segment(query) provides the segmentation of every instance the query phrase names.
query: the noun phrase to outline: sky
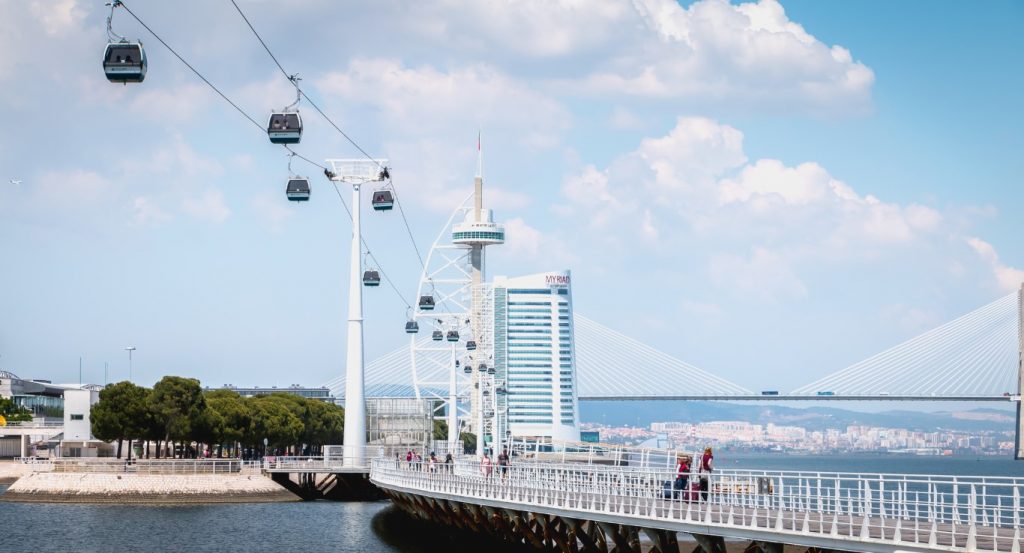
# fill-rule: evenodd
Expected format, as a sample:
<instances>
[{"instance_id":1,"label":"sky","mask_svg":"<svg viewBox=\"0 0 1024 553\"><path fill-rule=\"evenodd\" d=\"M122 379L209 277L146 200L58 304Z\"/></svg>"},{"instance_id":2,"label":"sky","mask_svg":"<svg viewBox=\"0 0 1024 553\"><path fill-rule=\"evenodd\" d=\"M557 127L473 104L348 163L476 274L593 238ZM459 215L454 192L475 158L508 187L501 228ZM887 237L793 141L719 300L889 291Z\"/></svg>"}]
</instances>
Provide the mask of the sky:
<instances>
[{"instance_id":1,"label":"sky","mask_svg":"<svg viewBox=\"0 0 1024 553\"><path fill-rule=\"evenodd\" d=\"M425 252L457 203L472 189L478 132L482 133L485 201L507 227L507 244L488 250L490 276L572 269L576 312L751 389L791 389L835 371L1010 293L1023 282L1024 112L1018 94L1024 86L1024 7L1018 2L895 2L580 0L365 2L237 0L281 64L362 149L389 162L396 190L420 250ZM135 346L133 379L148 385L167 373L195 377L210 385L320 385L343 372L350 223L338 197L318 168L295 159L291 171L312 178L312 201L295 206L282 193L289 171L287 153L204 84L123 9L114 14L114 31L144 41L150 63L144 84L109 84L101 70L107 10L99 0L1 1L0 6L0 99L9 132L0 134L0 367L24 377L76 383L81 358L85 382L128 378L127 345ZM229 2L130 0L127 7L258 123L294 99L294 91ZM403 297L386 287L365 291L366 359L407 344L403 326L421 269L398 212L376 213L363 206L364 237ZM296 151L312 160L359 157L359 151L304 102L305 131Z\"/></svg>"}]
</instances>

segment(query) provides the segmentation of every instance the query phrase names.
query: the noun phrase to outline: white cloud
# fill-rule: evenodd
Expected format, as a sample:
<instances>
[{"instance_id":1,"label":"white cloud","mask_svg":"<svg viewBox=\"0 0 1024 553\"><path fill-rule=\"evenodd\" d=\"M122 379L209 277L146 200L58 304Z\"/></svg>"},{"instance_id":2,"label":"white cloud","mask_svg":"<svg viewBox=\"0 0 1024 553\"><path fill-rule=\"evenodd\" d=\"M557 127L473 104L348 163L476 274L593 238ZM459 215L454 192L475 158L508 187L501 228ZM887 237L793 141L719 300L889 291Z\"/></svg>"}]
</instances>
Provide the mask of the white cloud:
<instances>
[{"instance_id":1,"label":"white cloud","mask_svg":"<svg viewBox=\"0 0 1024 553\"><path fill-rule=\"evenodd\" d=\"M516 2L463 2L455 0L441 0L437 2L419 2L417 8L408 11L409 16L414 17L421 32L438 40L464 42L463 47L472 49L497 48L528 56L543 57L561 57L600 46L621 31L617 26L628 19L632 11L628 3L615 0L524 0Z\"/></svg>"},{"instance_id":2,"label":"white cloud","mask_svg":"<svg viewBox=\"0 0 1024 553\"><path fill-rule=\"evenodd\" d=\"M830 174L825 167L811 161L790 166L776 159L747 159L740 130L709 119L683 117L666 134L641 140L636 149L615 159L603 168L588 164L562 181L563 202L552 209L563 218L568 228L587 228L586 238L572 246L606 253L613 247L623 260L649 264L643 257L685 259L681 274L691 279L702 271L722 289L763 300L806 297L812 288L810 277L880 263L876 270L897 276L897 267L910 258L954 280L980 264L953 246L964 239L963 230L969 223L954 210L949 214L927 205L886 201L858 190ZM969 242L1003 290L1015 289L1024 278L1024 271L1003 264L988 243L970 238Z\"/></svg>"},{"instance_id":3,"label":"white cloud","mask_svg":"<svg viewBox=\"0 0 1024 553\"><path fill-rule=\"evenodd\" d=\"M196 114L207 106L215 97L212 92L203 84L186 84L175 87L150 87L134 95L129 105L133 113L148 119L180 123L191 120Z\"/></svg>"},{"instance_id":4,"label":"white cloud","mask_svg":"<svg viewBox=\"0 0 1024 553\"><path fill-rule=\"evenodd\" d=\"M502 248L502 255L524 262L535 264L542 264L547 263L551 260L556 260L564 265L571 265L576 258L563 241L549 233L545 233L528 224L521 217L515 217L504 222L506 233L506 242Z\"/></svg>"},{"instance_id":5,"label":"white cloud","mask_svg":"<svg viewBox=\"0 0 1024 553\"><path fill-rule=\"evenodd\" d=\"M29 4L30 13L38 20L46 34L51 36L66 32L73 27L85 17L86 11L78 5L77 0L49 0L44 2L33 2Z\"/></svg>"},{"instance_id":6,"label":"white cloud","mask_svg":"<svg viewBox=\"0 0 1024 553\"><path fill-rule=\"evenodd\" d=\"M137 225L143 226L159 224L170 220L170 215L163 210L157 203L150 198L139 196L134 199L132 203L132 221Z\"/></svg>"},{"instance_id":7,"label":"white cloud","mask_svg":"<svg viewBox=\"0 0 1024 553\"><path fill-rule=\"evenodd\" d=\"M271 230L277 231L283 228L285 223L294 215L295 211L291 208L284 205L277 196L272 196L269 194L262 194L253 198L251 203L252 207L257 214L269 224Z\"/></svg>"},{"instance_id":8,"label":"white cloud","mask_svg":"<svg viewBox=\"0 0 1024 553\"><path fill-rule=\"evenodd\" d=\"M643 121L627 108L618 105L614 110L609 118L609 125L613 128L619 130L630 130L642 128L644 125Z\"/></svg>"},{"instance_id":9,"label":"white cloud","mask_svg":"<svg viewBox=\"0 0 1024 553\"><path fill-rule=\"evenodd\" d=\"M485 128L500 125L507 133L517 133L525 144L546 148L556 145L570 122L568 111L558 103L519 80L513 78L490 66L479 64L443 71L431 66L407 67L398 61L383 59L354 59L345 72L330 74L318 81L318 87L326 93L333 95L347 103L358 102L378 111L381 118L404 135L432 135L440 130Z\"/></svg>"},{"instance_id":10,"label":"white cloud","mask_svg":"<svg viewBox=\"0 0 1024 553\"><path fill-rule=\"evenodd\" d=\"M204 192L197 197L193 197L185 198L182 203L182 209L187 213L198 219L213 223L219 224L225 222L230 215L231 211L226 204L224 195L220 190L212 189Z\"/></svg>"},{"instance_id":11,"label":"white cloud","mask_svg":"<svg viewBox=\"0 0 1024 553\"><path fill-rule=\"evenodd\" d=\"M785 256L763 247L757 247L748 257L730 254L719 254L712 257L709 266L709 276L715 285L732 291L770 301L788 298L805 298L808 292L806 286L790 265L790 260Z\"/></svg>"},{"instance_id":12,"label":"white cloud","mask_svg":"<svg viewBox=\"0 0 1024 553\"><path fill-rule=\"evenodd\" d=\"M584 80L584 87L591 91L678 100L683 99L785 107L792 110L819 112L858 112L868 108L874 76L869 68L853 59L849 51L841 46L828 46L805 31L802 26L788 19L782 6L774 0L733 5L723 0L704 0L685 8L675 0L639 0L634 3L643 25L653 30L645 40L636 40L639 47L612 60L610 67L598 68ZM641 32L642 25L623 25L615 39Z\"/></svg>"},{"instance_id":13,"label":"white cloud","mask_svg":"<svg viewBox=\"0 0 1024 553\"><path fill-rule=\"evenodd\" d=\"M981 257L990 267L994 278L999 289L1005 292L1010 292L1019 289L1024 281L1024 270L1019 269L1005 265L1000 261L999 256L994 247L989 243L981 239L974 237L967 237L966 241L979 257Z\"/></svg>"}]
</instances>

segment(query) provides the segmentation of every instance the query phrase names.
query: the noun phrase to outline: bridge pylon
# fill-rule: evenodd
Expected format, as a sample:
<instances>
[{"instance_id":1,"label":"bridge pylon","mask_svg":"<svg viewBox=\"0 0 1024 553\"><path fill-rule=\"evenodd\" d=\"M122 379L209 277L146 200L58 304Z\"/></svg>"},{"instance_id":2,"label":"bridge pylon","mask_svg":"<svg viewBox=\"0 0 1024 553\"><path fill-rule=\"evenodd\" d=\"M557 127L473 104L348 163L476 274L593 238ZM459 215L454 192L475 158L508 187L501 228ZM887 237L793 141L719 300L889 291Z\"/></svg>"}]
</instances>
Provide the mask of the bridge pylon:
<instances>
[{"instance_id":1,"label":"bridge pylon","mask_svg":"<svg viewBox=\"0 0 1024 553\"><path fill-rule=\"evenodd\" d=\"M1022 283L1018 295L1018 312L1019 320L1018 329L1019 339L1018 362L1018 376L1016 422L1015 447L1015 460L1024 460L1024 441L1022 441L1022 435L1024 435L1024 417L1022 395L1024 392L1024 283Z\"/></svg>"}]
</instances>

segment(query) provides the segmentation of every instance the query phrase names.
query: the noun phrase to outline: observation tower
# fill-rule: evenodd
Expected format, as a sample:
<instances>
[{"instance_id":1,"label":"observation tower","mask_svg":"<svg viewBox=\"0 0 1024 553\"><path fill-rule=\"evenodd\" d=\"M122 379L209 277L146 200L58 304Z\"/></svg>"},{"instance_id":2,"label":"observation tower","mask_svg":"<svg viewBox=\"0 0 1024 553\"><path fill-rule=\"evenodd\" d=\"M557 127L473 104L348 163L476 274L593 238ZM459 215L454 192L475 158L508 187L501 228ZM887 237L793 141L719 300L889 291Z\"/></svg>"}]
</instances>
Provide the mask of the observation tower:
<instances>
[{"instance_id":1,"label":"observation tower","mask_svg":"<svg viewBox=\"0 0 1024 553\"><path fill-rule=\"evenodd\" d=\"M473 193L455 211L435 241L426 259L419 283L418 300L406 331L411 333L410 344L415 395L443 400L448 427L448 445L454 448L459 436L459 410L468 424L468 431L476 434L482 449L485 435L500 438L500 415L496 399L499 384L494 369L494 334L492 299L486 280L486 247L505 243L505 230L502 224L494 222L492 211L484 207L481 148L478 141L478 161ZM430 332L431 340L418 340L415 334L422 328ZM446 353L441 361L440 352Z\"/></svg>"}]
</instances>

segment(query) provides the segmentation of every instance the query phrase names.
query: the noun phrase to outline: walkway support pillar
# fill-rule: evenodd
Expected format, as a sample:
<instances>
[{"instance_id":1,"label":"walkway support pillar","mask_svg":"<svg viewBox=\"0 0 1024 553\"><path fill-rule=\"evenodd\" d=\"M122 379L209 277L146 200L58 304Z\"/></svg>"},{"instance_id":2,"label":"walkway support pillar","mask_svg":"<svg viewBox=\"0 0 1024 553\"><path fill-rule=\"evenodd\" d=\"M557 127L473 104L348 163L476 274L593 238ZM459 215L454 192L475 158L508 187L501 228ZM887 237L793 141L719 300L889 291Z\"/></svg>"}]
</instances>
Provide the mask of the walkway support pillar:
<instances>
[{"instance_id":1,"label":"walkway support pillar","mask_svg":"<svg viewBox=\"0 0 1024 553\"><path fill-rule=\"evenodd\" d=\"M705 553L727 553L725 542L723 537L719 536L713 536L697 534L693 534L700 547Z\"/></svg>"},{"instance_id":2,"label":"walkway support pillar","mask_svg":"<svg viewBox=\"0 0 1024 553\"><path fill-rule=\"evenodd\" d=\"M1022 394L1024 394L1024 283L1022 283L1021 288L1018 293L1019 337L1018 366L1018 378L1016 421L1015 460L1024 460L1024 441L1022 441L1022 434L1024 434L1024 413L1022 413L1022 406L1024 406L1024 401L1022 401Z\"/></svg>"}]
</instances>

